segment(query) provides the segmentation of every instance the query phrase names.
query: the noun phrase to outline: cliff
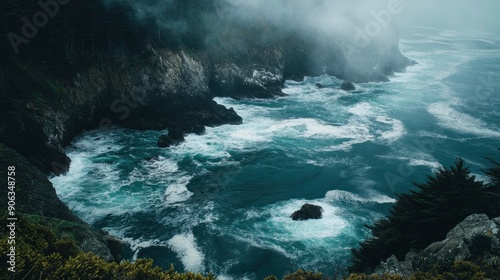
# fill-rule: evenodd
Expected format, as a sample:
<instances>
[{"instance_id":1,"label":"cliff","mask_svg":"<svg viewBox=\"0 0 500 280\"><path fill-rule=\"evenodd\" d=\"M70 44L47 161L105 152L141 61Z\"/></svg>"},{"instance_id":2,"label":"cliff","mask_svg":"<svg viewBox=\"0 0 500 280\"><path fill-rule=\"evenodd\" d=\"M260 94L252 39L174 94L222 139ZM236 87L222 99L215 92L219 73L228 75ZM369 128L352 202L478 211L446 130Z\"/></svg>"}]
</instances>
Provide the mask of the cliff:
<instances>
[{"instance_id":1,"label":"cliff","mask_svg":"<svg viewBox=\"0 0 500 280\"><path fill-rule=\"evenodd\" d=\"M48 8L37 3L10 1L2 1L0 10L4 19L0 28L2 35L0 65L0 145L2 153L2 167L9 165L19 166L24 181L19 192L20 213L31 215L37 222L55 226L67 223L77 223L73 230L83 227L86 233L75 239L81 244L110 245L104 233L93 230L72 214L57 197L53 188L45 176L52 174L59 175L67 172L71 162L63 150L82 130L105 129L113 125L137 129L175 129L188 133L198 130L199 126L215 126L225 124L239 124L243 121L234 110L217 104L211 99L215 96L227 96L235 98L271 98L284 95L281 90L286 79L301 79L306 75L320 75L325 73L356 82L384 81L395 71L401 71L413 63L399 52L397 35L392 26L386 31L394 35L392 40L371 44L361 51L357 62L347 55L338 42L327 39L319 40L295 31L284 31L264 19L251 24L219 18L210 1L171 1L174 10L170 16L187 27L181 28L159 23L156 19L145 17L139 20L131 7L113 2L106 5L98 0L86 0L60 1ZM33 16L44 12L48 20L42 24ZM99 255L111 260L109 249L103 249ZM207 24L207 19L217 24Z\"/></svg>"},{"instance_id":2,"label":"cliff","mask_svg":"<svg viewBox=\"0 0 500 280\"><path fill-rule=\"evenodd\" d=\"M383 81L395 71L402 71L413 63L399 52L397 30L392 24L386 31L392 39L371 43L356 55L356 62L341 46L339 42L295 31L286 30L264 19L258 19L251 24L218 17L212 5L174 1L171 9L179 9L174 15L187 26L187 30L165 29L158 22L145 19L137 20L132 7L116 4L107 6L96 0L84 1L75 0L64 5L60 4L49 26L41 26L27 45L10 39L2 42L3 54L0 61L0 104L2 111L0 121L0 141L18 151L43 172L61 174L67 170L70 162L62 148L84 129L104 128L115 125L138 129L162 129L175 127L189 133L194 125L212 126L224 124L238 124L243 121L233 110L222 107L211 100L214 96L229 96L235 98L269 98L281 95L285 79L300 79L307 75L329 74L354 81ZM36 13L41 7L30 3L5 3L6 33L17 35L29 25L25 20L20 21L16 15Z\"/></svg>"},{"instance_id":3,"label":"cliff","mask_svg":"<svg viewBox=\"0 0 500 280\"><path fill-rule=\"evenodd\" d=\"M121 258L123 247L120 241L104 232L94 229L74 215L66 205L60 201L52 185L45 175L39 170L33 166L22 156L19 153L0 143L0 179L3 182L7 182L7 169L10 165L15 167L15 199L14 212L17 218L21 216L26 219L47 226L56 232L59 236L71 239L77 244L82 251L95 253L107 261L120 260ZM7 198L8 189L4 187L0 189L0 194L2 198ZM1 213L3 217L4 210Z\"/></svg>"},{"instance_id":4,"label":"cliff","mask_svg":"<svg viewBox=\"0 0 500 280\"><path fill-rule=\"evenodd\" d=\"M378 266L375 271L378 274L392 274L410 277L418 271L428 271L438 264L441 266L451 266L458 261L470 261L487 266L496 267L500 266L500 217L495 218L490 220L486 214L473 214L460 223L449 232L444 240L433 243L424 249L419 251L412 251L407 254L404 260L399 261L394 255L389 258Z\"/></svg>"}]
</instances>

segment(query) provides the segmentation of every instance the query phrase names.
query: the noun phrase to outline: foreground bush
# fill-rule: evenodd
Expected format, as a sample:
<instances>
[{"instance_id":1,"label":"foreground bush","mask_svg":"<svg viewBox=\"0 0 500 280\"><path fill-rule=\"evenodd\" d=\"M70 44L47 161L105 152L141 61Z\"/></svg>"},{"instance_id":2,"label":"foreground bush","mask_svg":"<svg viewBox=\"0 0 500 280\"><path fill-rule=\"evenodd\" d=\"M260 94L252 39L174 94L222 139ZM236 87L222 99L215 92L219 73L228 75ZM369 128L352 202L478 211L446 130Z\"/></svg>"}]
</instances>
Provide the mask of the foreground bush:
<instances>
[{"instance_id":1,"label":"foreground bush","mask_svg":"<svg viewBox=\"0 0 500 280\"><path fill-rule=\"evenodd\" d=\"M81 252L73 241L58 238L49 228L32 223L20 217L17 223L16 234L16 272L13 276L8 274L0 275L0 279L52 279L56 280L65 279L78 279L91 280L95 279L146 280L215 280L213 275L204 276L192 273L176 273L173 268L167 271L153 265L153 261L149 259L140 259L135 262L110 263L93 254ZM2 227L0 243L1 252L7 252L7 248L12 245L7 244L7 234L6 227ZM6 271L7 255L3 253L0 257L2 271ZM0 218L5 220L6 216Z\"/></svg>"},{"instance_id":2,"label":"foreground bush","mask_svg":"<svg viewBox=\"0 0 500 280\"><path fill-rule=\"evenodd\" d=\"M347 277L346 280L471 280L500 279L500 267L491 265L476 264L476 263L465 261L457 261L449 266L443 266L440 264L435 264L431 270L426 272L417 272L410 277L405 277L398 275L394 275L384 274L380 275L376 274L369 275L365 274L352 274Z\"/></svg>"}]
</instances>

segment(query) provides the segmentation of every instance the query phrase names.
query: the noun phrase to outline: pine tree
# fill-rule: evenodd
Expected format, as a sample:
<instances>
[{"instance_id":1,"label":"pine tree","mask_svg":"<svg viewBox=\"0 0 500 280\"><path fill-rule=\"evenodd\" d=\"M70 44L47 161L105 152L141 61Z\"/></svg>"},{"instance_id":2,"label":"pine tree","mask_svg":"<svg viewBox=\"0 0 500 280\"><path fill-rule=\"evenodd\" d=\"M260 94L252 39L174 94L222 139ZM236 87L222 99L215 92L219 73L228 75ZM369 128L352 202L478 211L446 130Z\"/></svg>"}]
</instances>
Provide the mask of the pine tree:
<instances>
[{"instance_id":1,"label":"pine tree","mask_svg":"<svg viewBox=\"0 0 500 280\"><path fill-rule=\"evenodd\" d=\"M403 259L405 255L411 248L422 249L436 241L443 240L448 232L457 224L470 215L476 213L487 213L490 217L500 214L500 195L498 182L500 177L500 164L493 161L494 166L486 171L492 182L490 185L486 185L471 175L469 168L465 167L463 159L457 159L453 167L440 169L434 176L428 176L426 183L414 183L417 189L405 194L399 195L396 203L386 219L376 222L373 226L369 226L374 237L361 243L359 249L353 249L354 260L351 268L351 272L369 272L382 261L394 254L398 259Z\"/></svg>"}]
</instances>

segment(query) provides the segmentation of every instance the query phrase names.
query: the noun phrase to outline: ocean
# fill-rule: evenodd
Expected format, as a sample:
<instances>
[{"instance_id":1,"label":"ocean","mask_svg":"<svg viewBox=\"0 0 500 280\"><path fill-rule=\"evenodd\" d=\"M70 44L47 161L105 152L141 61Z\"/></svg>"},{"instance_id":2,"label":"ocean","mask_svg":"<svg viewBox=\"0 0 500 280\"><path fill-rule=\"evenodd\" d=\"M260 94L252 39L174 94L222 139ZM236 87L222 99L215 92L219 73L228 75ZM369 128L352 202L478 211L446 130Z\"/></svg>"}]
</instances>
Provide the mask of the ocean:
<instances>
[{"instance_id":1,"label":"ocean","mask_svg":"<svg viewBox=\"0 0 500 280\"><path fill-rule=\"evenodd\" d=\"M267 100L216 98L217 103L233 108L243 119L243 124L208 128L204 135L189 135L181 145L165 149L156 147L157 138L166 131L137 131L117 128L84 132L66 150L73 163L65 176L51 178L58 195L77 215L90 224L105 230L127 242L126 259L153 258L156 264L168 269L172 263L178 269L205 273L211 271L223 279L261 279L270 274L280 276L300 268L323 272L326 276L345 271L351 257L350 249L369 236L369 231L364 225L373 223L388 213L398 194L413 189L412 182L424 182L428 176L443 166L450 167L458 156L462 157L478 180L487 180L481 170L490 166L486 157L500 158L500 55L500 39L492 34L477 32L459 32L420 27L408 28L400 43L404 55L418 62L404 73L398 73L385 83L356 84L357 90L350 92L340 90L341 80L331 76L307 77L301 82L287 81L284 91L288 96ZM289 216L305 203L320 205L325 210L321 220L293 221ZM316 88L315 83L321 83L325 88Z\"/></svg>"}]
</instances>

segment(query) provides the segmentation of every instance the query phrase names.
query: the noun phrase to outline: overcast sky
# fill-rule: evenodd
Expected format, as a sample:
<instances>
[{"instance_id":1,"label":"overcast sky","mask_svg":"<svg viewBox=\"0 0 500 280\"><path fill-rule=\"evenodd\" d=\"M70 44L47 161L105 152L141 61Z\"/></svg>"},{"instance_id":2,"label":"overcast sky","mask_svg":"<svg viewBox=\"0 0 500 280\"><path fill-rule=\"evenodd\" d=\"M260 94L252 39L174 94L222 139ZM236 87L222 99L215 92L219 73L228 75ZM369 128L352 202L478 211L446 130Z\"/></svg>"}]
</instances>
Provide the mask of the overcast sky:
<instances>
[{"instance_id":1,"label":"overcast sky","mask_svg":"<svg viewBox=\"0 0 500 280\"><path fill-rule=\"evenodd\" d=\"M348 34L353 32L352 17L357 19L356 26L361 27L374 19L371 14L385 10L389 10L389 6L396 4L400 12L392 16L404 35L406 26L424 26L444 29L461 30L473 29L500 34L500 0L211 0L216 7L229 8L230 13L236 18L251 21L260 17L265 17L280 24L284 27L309 25L321 30L327 30L333 33L341 34L345 32ZM106 2L126 2L136 7L139 19L146 14L154 14L160 23L171 25L172 23L163 13L171 4L173 0L102 0Z\"/></svg>"},{"instance_id":2,"label":"overcast sky","mask_svg":"<svg viewBox=\"0 0 500 280\"><path fill-rule=\"evenodd\" d=\"M402 12L395 17L396 21L401 28L408 25L417 25L447 29L463 30L472 29L496 33L500 33L500 0L407 0L399 0L404 8Z\"/></svg>"}]
</instances>

